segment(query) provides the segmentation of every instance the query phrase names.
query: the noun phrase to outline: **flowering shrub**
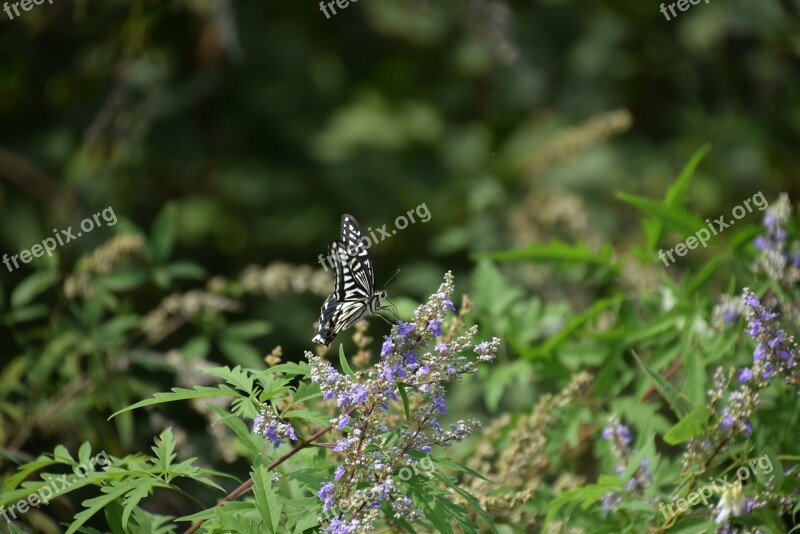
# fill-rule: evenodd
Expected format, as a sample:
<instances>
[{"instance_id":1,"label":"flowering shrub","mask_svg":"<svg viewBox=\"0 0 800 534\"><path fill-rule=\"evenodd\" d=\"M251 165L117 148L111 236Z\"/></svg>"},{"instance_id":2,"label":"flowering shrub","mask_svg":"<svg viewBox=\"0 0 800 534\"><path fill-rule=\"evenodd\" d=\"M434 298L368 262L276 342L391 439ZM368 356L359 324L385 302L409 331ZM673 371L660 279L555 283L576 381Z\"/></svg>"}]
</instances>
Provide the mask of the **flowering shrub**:
<instances>
[{"instance_id":1,"label":"flowering shrub","mask_svg":"<svg viewBox=\"0 0 800 534\"><path fill-rule=\"evenodd\" d=\"M703 224L682 204L701 150L661 201L622 194L619 198L644 212L644 242L623 251L611 244L555 241L478 256L468 295L455 300L452 273L420 306L398 301L403 316L374 340L365 321L353 327L354 353L348 356L342 343L335 358L323 352L288 355L278 346L263 358L252 343L272 327L261 320L233 320L249 301L309 290L321 299L331 286L324 273L280 263L247 269L237 278L211 277L202 288L174 291L175 282L206 278L198 266L169 260L168 209L148 239L138 232L116 237L78 263L75 273L41 270L14 289L7 316L22 343L34 339L43 346L41 366L24 375L2 416L5 429L61 433L74 418L82 436L93 427L117 430L108 444L84 443L74 459L68 443L4 473L0 514L13 514L15 532L44 520L55 508L19 506L57 479L64 481L57 499L80 506L66 532L95 532L94 527L129 532L416 532L785 532L797 527L800 447L795 438L800 408L799 294L800 244L788 196L777 197L756 224L741 223L683 260L679 280L668 279L655 253L674 234L678 240ZM58 287L74 317L54 313L50 329L26 327L42 313L37 301ZM128 291L147 284L172 291L140 315ZM176 388L149 398L156 385L130 369L173 373ZM151 454L126 454L138 433L148 425L159 428ZM91 449L108 451L106 465L86 475L68 472L91 457ZM188 435L183 423L191 415L208 423L207 436ZM37 406L35 391L50 401L24 426L21 405ZM98 413L75 418L75 399L84 395ZM4 384L24 365L14 362L3 372ZM22 431L8 449L13 452L29 439ZM83 367L98 379L87 384L76 370ZM247 473L231 483L225 473ZM229 365L212 364L213 356L223 357Z\"/></svg>"}]
</instances>

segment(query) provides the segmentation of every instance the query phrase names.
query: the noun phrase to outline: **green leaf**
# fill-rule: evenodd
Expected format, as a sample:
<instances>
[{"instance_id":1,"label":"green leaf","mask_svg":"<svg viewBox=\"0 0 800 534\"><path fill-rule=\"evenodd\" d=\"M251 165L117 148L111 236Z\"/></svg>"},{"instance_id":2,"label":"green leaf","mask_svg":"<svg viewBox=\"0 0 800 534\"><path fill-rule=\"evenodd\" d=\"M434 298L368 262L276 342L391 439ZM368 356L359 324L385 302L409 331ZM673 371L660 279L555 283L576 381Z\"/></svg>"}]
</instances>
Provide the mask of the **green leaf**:
<instances>
[{"instance_id":1,"label":"green leaf","mask_svg":"<svg viewBox=\"0 0 800 534\"><path fill-rule=\"evenodd\" d=\"M691 412L672 427L663 437L664 440L667 444L674 445L688 441L704 432L706 424L711 414L704 404L698 404Z\"/></svg>"},{"instance_id":2,"label":"green leaf","mask_svg":"<svg viewBox=\"0 0 800 534\"><path fill-rule=\"evenodd\" d=\"M266 335L271 331L271 326L266 321L256 320L251 321L243 321L229 325L224 331L224 336L239 340L248 340Z\"/></svg>"},{"instance_id":3,"label":"green leaf","mask_svg":"<svg viewBox=\"0 0 800 534\"><path fill-rule=\"evenodd\" d=\"M475 510L482 519L490 531L496 534L498 533L497 529L488 513L480 506L480 503L476 497L459 487L456 480L441 473L434 472L434 476L440 480L464 498L466 502L470 504L473 510Z\"/></svg>"},{"instance_id":4,"label":"green leaf","mask_svg":"<svg viewBox=\"0 0 800 534\"><path fill-rule=\"evenodd\" d=\"M318 426L326 426L330 423L330 419L315 412L312 412L308 410L293 410L284 413L280 416L284 419L300 419L308 421Z\"/></svg>"},{"instance_id":5,"label":"green leaf","mask_svg":"<svg viewBox=\"0 0 800 534\"><path fill-rule=\"evenodd\" d=\"M624 297L621 293L611 298L597 301L587 310L577 315L567 323L563 329L553 336L548 339L541 347L533 349L520 349L524 357L528 359L537 359L546 356L557 348L569 338L574 333L580 328L603 313L607 309L617 305Z\"/></svg>"},{"instance_id":6,"label":"green leaf","mask_svg":"<svg viewBox=\"0 0 800 534\"><path fill-rule=\"evenodd\" d=\"M574 489L564 491L549 504L542 531L546 531L548 526L562 508L568 504L573 503L580 503L583 509L587 509L593 504L601 499L607 492L620 490L621 486L617 484L591 484Z\"/></svg>"},{"instance_id":7,"label":"green leaf","mask_svg":"<svg viewBox=\"0 0 800 534\"><path fill-rule=\"evenodd\" d=\"M166 428L155 441L156 445L150 448L154 451L156 458L150 461L163 473L168 473L170 466L177 455L175 452L175 442L171 428Z\"/></svg>"},{"instance_id":8,"label":"green leaf","mask_svg":"<svg viewBox=\"0 0 800 534\"><path fill-rule=\"evenodd\" d=\"M661 394L675 413L681 418L685 417L692 411L693 407L689 401L658 373L653 370L641 360L634 350L632 354L643 370L650 378L656 388Z\"/></svg>"},{"instance_id":9,"label":"green leaf","mask_svg":"<svg viewBox=\"0 0 800 534\"><path fill-rule=\"evenodd\" d=\"M7 325L15 324L33 320L47 316L51 309L45 304L33 304L35 305L12 309L7 316Z\"/></svg>"},{"instance_id":10,"label":"green leaf","mask_svg":"<svg viewBox=\"0 0 800 534\"><path fill-rule=\"evenodd\" d=\"M256 498L256 507L261 517L268 532L272 534L279 532L280 516L283 504L272 484L269 472L265 465L260 465L257 470L252 473L253 485L253 491Z\"/></svg>"},{"instance_id":11,"label":"green leaf","mask_svg":"<svg viewBox=\"0 0 800 534\"><path fill-rule=\"evenodd\" d=\"M220 349L231 362L238 364L246 368L260 369L266 366L261 355L257 350L247 343L237 340L222 337L217 341Z\"/></svg>"},{"instance_id":12,"label":"green leaf","mask_svg":"<svg viewBox=\"0 0 800 534\"><path fill-rule=\"evenodd\" d=\"M142 478L137 480L136 486L129 492L125 496L123 500L123 509L121 517L121 523L126 532L129 532L128 523L132 514L135 510L140 501L149 496L155 488L169 488L170 486L159 479L153 478Z\"/></svg>"},{"instance_id":13,"label":"green leaf","mask_svg":"<svg viewBox=\"0 0 800 534\"><path fill-rule=\"evenodd\" d=\"M582 264L597 264L612 269L616 267L615 263L612 259L612 248L609 244L605 246L598 252L594 251L581 241L574 244L567 243L557 240L547 243L534 243L528 247L498 252L479 254L478 256L487 258L497 261L509 261L530 260L545 263L552 262Z\"/></svg>"},{"instance_id":14,"label":"green leaf","mask_svg":"<svg viewBox=\"0 0 800 534\"><path fill-rule=\"evenodd\" d=\"M705 144L695 152L688 163L684 167L674 183L669 187L664 200L665 205L670 206L674 206L681 205L685 193L688 189L689 185L698 165L711 149L711 144Z\"/></svg>"},{"instance_id":15,"label":"green leaf","mask_svg":"<svg viewBox=\"0 0 800 534\"><path fill-rule=\"evenodd\" d=\"M749 459L748 466L755 471L756 477L760 483L764 486L770 485L771 487L780 489L783 484L785 476L782 463L778 456L772 448L766 447L762 456L758 458ZM770 470L768 473L761 465L761 459L767 460Z\"/></svg>"},{"instance_id":16,"label":"green leaf","mask_svg":"<svg viewBox=\"0 0 800 534\"><path fill-rule=\"evenodd\" d=\"M194 389L177 388L173 388L171 393L155 393L154 398L141 401L116 412L109 417L109 420L122 413L151 405L198 398L217 397L242 397L242 395L226 385L221 385L216 388L204 386L195 386Z\"/></svg>"},{"instance_id":17,"label":"green leaf","mask_svg":"<svg viewBox=\"0 0 800 534\"><path fill-rule=\"evenodd\" d=\"M210 349L210 345L209 340L205 337L197 336L192 338L185 344L181 350L182 354L186 356L189 359L200 359L206 357Z\"/></svg>"},{"instance_id":18,"label":"green leaf","mask_svg":"<svg viewBox=\"0 0 800 534\"><path fill-rule=\"evenodd\" d=\"M154 259L159 262L165 261L169 256L173 248L177 231L177 217L178 213L176 204L172 202L168 202L161 210L153 224L151 232L151 241L154 254Z\"/></svg>"},{"instance_id":19,"label":"green leaf","mask_svg":"<svg viewBox=\"0 0 800 534\"><path fill-rule=\"evenodd\" d=\"M292 405L294 405L315 398L321 397L322 395L319 385L315 383L301 382L298 386L297 390L293 396L292 401Z\"/></svg>"},{"instance_id":20,"label":"green leaf","mask_svg":"<svg viewBox=\"0 0 800 534\"><path fill-rule=\"evenodd\" d=\"M342 343L339 346L339 356L340 364L344 373L351 377L355 377L355 374L350 367L347 361Z\"/></svg>"},{"instance_id":21,"label":"green leaf","mask_svg":"<svg viewBox=\"0 0 800 534\"><path fill-rule=\"evenodd\" d=\"M699 272L686 283L686 289L687 295L691 295L704 286L711 278L714 273L729 259L727 255L718 255L713 257L703 265Z\"/></svg>"},{"instance_id":22,"label":"green leaf","mask_svg":"<svg viewBox=\"0 0 800 534\"><path fill-rule=\"evenodd\" d=\"M254 379L247 370L242 369L238 364L232 369L226 366L222 367L209 368L203 369L204 373L220 378L243 391L250 396L253 392Z\"/></svg>"},{"instance_id":23,"label":"green leaf","mask_svg":"<svg viewBox=\"0 0 800 534\"><path fill-rule=\"evenodd\" d=\"M617 193L617 198L632 205L646 214L653 216L667 226L671 226L683 233L687 235L694 234L697 230L706 226L704 220L691 214L684 210L677 207L667 206L659 201L624 193Z\"/></svg>"},{"instance_id":24,"label":"green leaf","mask_svg":"<svg viewBox=\"0 0 800 534\"><path fill-rule=\"evenodd\" d=\"M483 480L494 484L495 482L474 470L450 459L445 457L438 457L431 456L431 459L439 466L453 470L465 473Z\"/></svg>"},{"instance_id":25,"label":"green leaf","mask_svg":"<svg viewBox=\"0 0 800 534\"><path fill-rule=\"evenodd\" d=\"M260 372L261 373L281 373L286 375L295 376L295 375L299 376L308 377L310 374L310 366L305 362L288 362L286 363L277 365Z\"/></svg>"},{"instance_id":26,"label":"green leaf","mask_svg":"<svg viewBox=\"0 0 800 534\"><path fill-rule=\"evenodd\" d=\"M215 404L209 402L209 406L221 419L213 424L222 422L232 430L239 440L251 454L255 458L260 456L262 449L256 441L260 439L252 432L251 428L247 425L238 417L227 412Z\"/></svg>"},{"instance_id":27,"label":"green leaf","mask_svg":"<svg viewBox=\"0 0 800 534\"><path fill-rule=\"evenodd\" d=\"M138 288L148 280L148 275L145 271L138 269L125 269L97 277L95 283L98 288L113 292L118 292L129 291Z\"/></svg>"},{"instance_id":28,"label":"green leaf","mask_svg":"<svg viewBox=\"0 0 800 534\"><path fill-rule=\"evenodd\" d=\"M679 207L683 205L683 199L693 177L697 167L704 157L710 150L710 145L706 144L696 151L690 160L684 167L679 175L667 190L664 200L664 206L669 207ZM647 247L649 252L644 257L649 259L655 251L655 249L662 236L664 225L662 221L656 218L643 219L642 223L645 232Z\"/></svg>"},{"instance_id":29,"label":"green leaf","mask_svg":"<svg viewBox=\"0 0 800 534\"><path fill-rule=\"evenodd\" d=\"M12 308L19 308L29 303L37 296L52 286L56 281L56 277L54 271L38 271L29 276L15 287L11 294L10 304Z\"/></svg>"},{"instance_id":30,"label":"green leaf","mask_svg":"<svg viewBox=\"0 0 800 534\"><path fill-rule=\"evenodd\" d=\"M406 389L406 384L398 382L397 384L398 388L401 398L406 420L410 420L410 416L409 403L407 394Z\"/></svg>"},{"instance_id":31,"label":"green leaf","mask_svg":"<svg viewBox=\"0 0 800 534\"><path fill-rule=\"evenodd\" d=\"M177 279L185 279L202 280L205 278L206 272L204 268L194 263L185 261L170 263L166 268L166 270L170 276Z\"/></svg>"},{"instance_id":32,"label":"green leaf","mask_svg":"<svg viewBox=\"0 0 800 534\"><path fill-rule=\"evenodd\" d=\"M119 486L110 486L102 487L101 491L105 494L98 497L86 500L82 504L86 509L75 515L74 519L65 534L73 534L79 530L85 523L109 504L119 498L133 488L129 485L121 485Z\"/></svg>"}]
</instances>

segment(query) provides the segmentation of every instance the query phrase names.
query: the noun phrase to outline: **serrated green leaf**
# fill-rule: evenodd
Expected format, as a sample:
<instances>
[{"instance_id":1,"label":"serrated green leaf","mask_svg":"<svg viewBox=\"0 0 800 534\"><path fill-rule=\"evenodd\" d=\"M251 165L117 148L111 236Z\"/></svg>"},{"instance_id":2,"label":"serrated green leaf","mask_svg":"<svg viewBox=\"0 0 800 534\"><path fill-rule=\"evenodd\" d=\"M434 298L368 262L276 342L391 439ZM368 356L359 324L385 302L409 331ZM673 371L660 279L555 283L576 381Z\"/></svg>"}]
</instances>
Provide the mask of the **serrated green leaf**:
<instances>
[{"instance_id":1,"label":"serrated green leaf","mask_svg":"<svg viewBox=\"0 0 800 534\"><path fill-rule=\"evenodd\" d=\"M261 464L256 471L252 472L253 486L253 491L256 498L256 507L260 515L264 522L264 525L271 534L277 533L280 522L280 517L283 503L272 484L269 472L265 466Z\"/></svg>"},{"instance_id":2,"label":"serrated green leaf","mask_svg":"<svg viewBox=\"0 0 800 534\"><path fill-rule=\"evenodd\" d=\"M96 514L105 508L108 504L121 497L131 489L131 485L121 485L119 486L109 486L101 488L104 495L83 501L84 510L75 515L73 521L70 525L65 534L72 534L76 532L90 519Z\"/></svg>"},{"instance_id":3,"label":"serrated green leaf","mask_svg":"<svg viewBox=\"0 0 800 534\"><path fill-rule=\"evenodd\" d=\"M155 441L156 445L151 448L156 455L156 459L152 460L153 465L160 469L161 473L168 473L173 460L176 458L174 437L171 428L166 428Z\"/></svg>"},{"instance_id":4,"label":"serrated green leaf","mask_svg":"<svg viewBox=\"0 0 800 534\"><path fill-rule=\"evenodd\" d=\"M699 404L687 415L672 427L663 437L664 440L667 444L674 445L688 441L704 432L706 424L711 414L704 404Z\"/></svg>"},{"instance_id":5,"label":"serrated green leaf","mask_svg":"<svg viewBox=\"0 0 800 534\"><path fill-rule=\"evenodd\" d=\"M637 208L644 213L652 216L659 220L666 226L670 226L684 234L688 235L693 234L699 229L705 227L705 221L699 217L695 216L684 210L673 206L667 206L659 201L624 193L617 193L617 198Z\"/></svg>"},{"instance_id":6,"label":"serrated green leaf","mask_svg":"<svg viewBox=\"0 0 800 534\"><path fill-rule=\"evenodd\" d=\"M641 360L635 351L631 351L634 357L647 376L651 379L655 387L664 398L672 409L680 418L684 418L692 411L693 407L691 403L667 381L658 373L653 370Z\"/></svg>"},{"instance_id":7,"label":"serrated green leaf","mask_svg":"<svg viewBox=\"0 0 800 534\"><path fill-rule=\"evenodd\" d=\"M242 395L236 391L225 385L221 385L216 388L203 386L195 386L194 389L173 388L171 393L158 393L154 394L154 398L141 401L116 412L109 417L109 420L122 413L151 405L169 402L199 398L218 397L241 397Z\"/></svg>"},{"instance_id":8,"label":"serrated green leaf","mask_svg":"<svg viewBox=\"0 0 800 534\"><path fill-rule=\"evenodd\" d=\"M251 396L253 392L254 379L248 371L237 365L232 369L226 366L202 369L204 373L220 378Z\"/></svg>"}]
</instances>

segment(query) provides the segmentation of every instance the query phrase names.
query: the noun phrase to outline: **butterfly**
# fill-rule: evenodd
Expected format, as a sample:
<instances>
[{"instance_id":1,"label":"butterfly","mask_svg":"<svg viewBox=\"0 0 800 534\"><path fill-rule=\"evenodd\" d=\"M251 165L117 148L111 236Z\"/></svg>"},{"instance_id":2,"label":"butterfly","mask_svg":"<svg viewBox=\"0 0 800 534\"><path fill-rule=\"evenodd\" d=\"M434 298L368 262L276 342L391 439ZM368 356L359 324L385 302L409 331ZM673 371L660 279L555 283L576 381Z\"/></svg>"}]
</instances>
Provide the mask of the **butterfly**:
<instances>
[{"instance_id":1,"label":"butterfly","mask_svg":"<svg viewBox=\"0 0 800 534\"><path fill-rule=\"evenodd\" d=\"M329 244L329 261L333 266L335 281L334 290L323 303L317 332L311 341L328 346L338 333L350 327L362 318L387 307L383 302L386 298L386 290L375 291L373 262L369 250L369 237L365 237L356 219L352 215L344 214L341 219L341 230L340 239Z\"/></svg>"}]
</instances>

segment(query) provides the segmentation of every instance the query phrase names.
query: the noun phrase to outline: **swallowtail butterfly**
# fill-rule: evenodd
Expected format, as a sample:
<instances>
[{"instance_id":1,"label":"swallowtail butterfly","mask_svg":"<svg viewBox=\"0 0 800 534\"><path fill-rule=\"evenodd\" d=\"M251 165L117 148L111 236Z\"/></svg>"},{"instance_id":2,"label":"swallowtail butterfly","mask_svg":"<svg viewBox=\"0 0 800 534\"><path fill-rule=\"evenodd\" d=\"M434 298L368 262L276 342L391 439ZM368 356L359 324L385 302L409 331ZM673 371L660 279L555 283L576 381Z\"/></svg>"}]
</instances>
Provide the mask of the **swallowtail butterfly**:
<instances>
[{"instance_id":1,"label":"swallowtail butterfly","mask_svg":"<svg viewBox=\"0 0 800 534\"><path fill-rule=\"evenodd\" d=\"M371 256L368 249L370 239L364 236L358 223L352 215L344 214L341 220L341 232L340 239L329 244L329 261L333 266L335 281L334 290L322 305L318 330L311 341L328 346L338 333L350 327L363 317L375 313L384 307L382 301L387 297L384 290L374 291L374 271Z\"/></svg>"}]
</instances>

